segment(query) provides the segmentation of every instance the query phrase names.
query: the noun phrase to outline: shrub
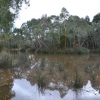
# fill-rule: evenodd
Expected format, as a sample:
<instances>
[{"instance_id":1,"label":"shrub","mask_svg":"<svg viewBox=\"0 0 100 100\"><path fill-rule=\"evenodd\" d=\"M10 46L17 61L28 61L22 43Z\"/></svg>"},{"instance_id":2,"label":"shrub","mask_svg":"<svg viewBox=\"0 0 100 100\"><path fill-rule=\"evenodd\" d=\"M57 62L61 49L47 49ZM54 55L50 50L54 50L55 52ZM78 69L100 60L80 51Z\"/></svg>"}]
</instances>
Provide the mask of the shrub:
<instances>
[{"instance_id":1,"label":"shrub","mask_svg":"<svg viewBox=\"0 0 100 100\"><path fill-rule=\"evenodd\" d=\"M25 48L21 48L20 51L21 52L25 52L27 50Z\"/></svg>"},{"instance_id":2,"label":"shrub","mask_svg":"<svg viewBox=\"0 0 100 100\"><path fill-rule=\"evenodd\" d=\"M51 52L47 49L39 49L35 51L37 52L35 53L45 54L49 54Z\"/></svg>"},{"instance_id":3,"label":"shrub","mask_svg":"<svg viewBox=\"0 0 100 100\"><path fill-rule=\"evenodd\" d=\"M46 80L45 76L43 76L39 74L37 78L37 83L39 88L42 88L46 86Z\"/></svg>"},{"instance_id":4,"label":"shrub","mask_svg":"<svg viewBox=\"0 0 100 100\"><path fill-rule=\"evenodd\" d=\"M89 50L86 48L83 47L74 49L73 48L64 50L54 50L52 51L48 49L40 49L36 50L36 53L47 54L85 54L89 53Z\"/></svg>"},{"instance_id":5,"label":"shrub","mask_svg":"<svg viewBox=\"0 0 100 100\"><path fill-rule=\"evenodd\" d=\"M0 68L7 68L12 67L12 60L11 56L10 56L7 54L3 54L2 56L1 54L0 61Z\"/></svg>"},{"instance_id":6,"label":"shrub","mask_svg":"<svg viewBox=\"0 0 100 100\"><path fill-rule=\"evenodd\" d=\"M86 48L82 47L80 48L76 48L74 51L75 53L80 54L85 54L89 53L89 50Z\"/></svg>"},{"instance_id":7,"label":"shrub","mask_svg":"<svg viewBox=\"0 0 100 100\"><path fill-rule=\"evenodd\" d=\"M100 53L100 49L93 49L95 50L91 50L91 53Z\"/></svg>"},{"instance_id":8,"label":"shrub","mask_svg":"<svg viewBox=\"0 0 100 100\"><path fill-rule=\"evenodd\" d=\"M74 79L73 87L76 88L82 88L83 85L82 78L78 71L76 71Z\"/></svg>"}]
</instances>

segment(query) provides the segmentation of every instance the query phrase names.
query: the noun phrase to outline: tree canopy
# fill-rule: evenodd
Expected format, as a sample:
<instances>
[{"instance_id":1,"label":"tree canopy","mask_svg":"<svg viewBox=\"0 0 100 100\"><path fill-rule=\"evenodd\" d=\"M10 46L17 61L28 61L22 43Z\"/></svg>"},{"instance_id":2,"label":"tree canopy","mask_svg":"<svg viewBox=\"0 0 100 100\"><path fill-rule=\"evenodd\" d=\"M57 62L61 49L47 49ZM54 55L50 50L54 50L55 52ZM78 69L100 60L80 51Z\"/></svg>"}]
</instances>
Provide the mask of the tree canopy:
<instances>
[{"instance_id":1,"label":"tree canopy","mask_svg":"<svg viewBox=\"0 0 100 100\"><path fill-rule=\"evenodd\" d=\"M35 50L37 50L41 48L43 49L47 49L51 51L61 50L72 49L80 48L84 47L90 49L100 48L100 36L99 31L100 33L100 27L99 14L95 15L93 20L91 23L89 16L84 17L86 18L81 18L78 16L76 16L70 15L66 8L63 7L59 15L54 15L48 16L45 14L46 15L42 15L42 17L37 19L33 18L32 19L28 21L23 23L20 28L13 28L13 24L15 19L18 15L19 10L21 9L22 3L24 3L25 2L28 6L29 2L30 1L22 0L7 0L7 2L6 2L3 0L1 0L0 7L1 12L0 13L0 37L1 41L5 41L6 40L8 45L7 46L7 47L12 48L21 48L21 50L26 50L26 49L34 51Z\"/></svg>"},{"instance_id":2,"label":"tree canopy","mask_svg":"<svg viewBox=\"0 0 100 100\"><path fill-rule=\"evenodd\" d=\"M18 13L21 8L23 3L27 4L28 6L29 4L29 0L0 0L0 33L4 33L3 32L7 33L9 30L10 32L10 30L13 25L14 20L18 15Z\"/></svg>"}]
</instances>

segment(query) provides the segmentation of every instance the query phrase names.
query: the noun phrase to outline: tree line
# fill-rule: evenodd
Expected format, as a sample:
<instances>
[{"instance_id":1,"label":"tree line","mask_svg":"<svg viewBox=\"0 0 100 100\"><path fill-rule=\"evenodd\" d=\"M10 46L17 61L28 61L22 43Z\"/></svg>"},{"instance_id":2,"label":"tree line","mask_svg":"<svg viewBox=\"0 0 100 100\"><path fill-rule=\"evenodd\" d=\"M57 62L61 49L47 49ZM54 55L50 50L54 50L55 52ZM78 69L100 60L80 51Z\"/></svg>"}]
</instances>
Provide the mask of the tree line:
<instances>
[{"instance_id":1,"label":"tree line","mask_svg":"<svg viewBox=\"0 0 100 100\"><path fill-rule=\"evenodd\" d=\"M21 48L19 49L23 51L29 50L27 51L36 51L40 49L44 49L52 51L63 50L73 50L83 48L85 48L89 50L99 50L100 48L100 13L99 13L94 16L92 21L90 21L89 15L84 18L79 18L81 17L77 16L70 15L68 11L64 7L61 9L61 13L58 16L56 15L47 16L46 14L44 15L41 16L43 17L36 19L34 18L22 24L20 28L15 28L13 27L14 23L13 23L15 19L22 4L22 1L24 0L17 0L20 2L15 1L9 2L9 0L8 0L9 4L5 3L4 0L0 0L5 4L5 6L9 8L8 10L1 4L0 3L0 8L5 10L4 11L3 15L1 10L0 23L0 39L1 37L0 45L6 48L13 49L17 49ZM10 8L15 9L15 12L13 13L11 12ZM25 1L27 5L30 2L26 2L26 0ZM18 4L17 5L15 8L14 4ZM2 8L3 7L5 8Z\"/></svg>"}]
</instances>

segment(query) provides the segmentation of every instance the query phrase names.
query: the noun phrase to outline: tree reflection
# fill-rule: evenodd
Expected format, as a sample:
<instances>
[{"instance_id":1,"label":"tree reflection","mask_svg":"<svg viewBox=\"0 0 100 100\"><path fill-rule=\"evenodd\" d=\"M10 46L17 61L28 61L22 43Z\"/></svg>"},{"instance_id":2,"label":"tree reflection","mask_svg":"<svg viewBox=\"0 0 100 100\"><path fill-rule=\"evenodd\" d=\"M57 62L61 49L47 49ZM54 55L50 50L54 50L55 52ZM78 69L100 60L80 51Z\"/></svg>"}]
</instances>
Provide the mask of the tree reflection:
<instances>
[{"instance_id":1,"label":"tree reflection","mask_svg":"<svg viewBox=\"0 0 100 100\"><path fill-rule=\"evenodd\" d=\"M0 100L9 100L16 95L15 94L15 93L11 91L11 90L13 86L13 80L14 80L12 76L13 76L13 72L12 74L11 72L7 70L4 70L0 71Z\"/></svg>"},{"instance_id":2,"label":"tree reflection","mask_svg":"<svg viewBox=\"0 0 100 100\"><path fill-rule=\"evenodd\" d=\"M30 82L31 86L37 85L37 89L39 94L41 94L46 95L46 91L48 90L51 92L53 92L55 90L59 92L60 96L61 99L65 99L69 94L73 94L76 99L76 100L81 98L86 93L88 93L86 89L87 87L87 84L90 84L89 82L87 83L88 79L92 79L96 78L95 81L93 81L91 80L92 85L89 86L91 87L97 87L94 89L99 89L100 82L99 73L100 73L99 68L99 64L100 56L98 59L98 56L81 56L77 55L71 56L65 55L67 56L61 55L52 55L54 56L48 55L48 56L46 55L22 54L18 53L20 54L9 54L11 55L13 59L12 64L13 62L13 66L12 68L4 69L0 70L0 84L4 83L4 85L0 86L0 100L7 100L12 98L16 95L14 91L11 91L13 86L14 80L18 79L22 79L22 78ZM75 76L75 69L77 69L80 73L82 76L83 88L79 89L73 89L72 84L76 81L74 80ZM45 77L45 84L46 84L44 88L41 84L44 82L44 80L40 79L44 77ZM63 64L63 70L61 71L59 71L59 66L58 68L59 63L61 67ZM93 92L95 90L92 88ZM92 75L90 74L94 75L95 76L90 76ZM51 84L52 82L53 86ZM91 91L91 90L89 91L90 93ZM91 73L96 73L94 74ZM39 83L40 81L40 85ZM86 87L85 85L86 83ZM86 88L84 88L85 86ZM66 100L68 100L67 98ZM91 58L92 57L94 58ZM41 76L38 76L39 75Z\"/></svg>"}]
</instances>

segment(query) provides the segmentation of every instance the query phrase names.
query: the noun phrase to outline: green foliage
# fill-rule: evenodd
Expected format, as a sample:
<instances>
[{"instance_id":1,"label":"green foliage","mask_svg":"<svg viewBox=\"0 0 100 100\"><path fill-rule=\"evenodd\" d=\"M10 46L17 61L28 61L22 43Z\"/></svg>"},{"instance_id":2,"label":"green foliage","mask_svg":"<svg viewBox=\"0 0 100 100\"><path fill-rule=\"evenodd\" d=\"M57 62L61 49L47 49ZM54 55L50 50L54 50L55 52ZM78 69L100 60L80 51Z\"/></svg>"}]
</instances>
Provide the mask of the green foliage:
<instances>
[{"instance_id":1,"label":"green foliage","mask_svg":"<svg viewBox=\"0 0 100 100\"><path fill-rule=\"evenodd\" d=\"M42 54L40 53L45 54L50 54L50 50L46 49L40 49L36 50L36 52L37 53Z\"/></svg>"},{"instance_id":2,"label":"green foliage","mask_svg":"<svg viewBox=\"0 0 100 100\"><path fill-rule=\"evenodd\" d=\"M13 25L14 20L18 15L18 13L21 8L23 2L24 2L28 5L29 4L29 0L0 0L0 34L1 32L5 33L3 32L8 33Z\"/></svg>"},{"instance_id":3,"label":"green foliage","mask_svg":"<svg viewBox=\"0 0 100 100\"><path fill-rule=\"evenodd\" d=\"M14 32L10 32L13 25L13 21L15 20L16 15L18 15L18 11L19 11L22 5L23 1L27 3L29 3L25 0L14 0L16 1L11 0L11 2L8 0L6 2L3 0L1 0L2 4L0 4L0 6L3 10L3 12L1 10L0 23L0 28L2 35L0 35L1 40L4 41L8 41L8 47L10 47L10 49L17 48L24 52L27 51L35 51L38 53L48 54L55 53L64 54L73 53L82 54L89 53L89 51L88 49L97 49L99 48L100 41L99 32L99 21L98 24L94 23L92 23L90 24L89 16L86 16L85 19L75 16L69 15L69 12L65 9L67 8L62 8L59 16L52 15L52 16L47 17L47 15L43 15L40 19L36 19L34 18L22 24L21 28L17 29L16 27L13 31ZM14 13L11 12L10 9L14 9ZM90 38L90 33L91 35L92 38ZM96 36L95 33L98 33ZM2 6L5 5L6 7ZM6 13L3 13L4 11ZM67 47L67 51L66 49ZM87 49L85 48L89 48Z\"/></svg>"},{"instance_id":4,"label":"green foliage","mask_svg":"<svg viewBox=\"0 0 100 100\"><path fill-rule=\"evenodd\" d=\"M38 73L37 79L37 83L39 88L44 88L46 85L46 80L45 76L43 76L39 74Z\"/></svg>"},{"instance_id":5,"label":"green foliage","mask_svg":"<svg viewBox=\"0 0 100 100\"><path fill-rule=\"evenodd\" d=\"M66 39L67 41L67 38L64 36L66 35L61 35L60 38L60 47L63 48L64 48L65 44L64 46L65 42L65 37Z\"/></svg>"},{"instance_id":6,"label":"green foliage","mask_svg":"<svg viewBox=\"0 0 100 100\"><path fill-rule=\"evenodd\" d=\"M100 53L100 49L93 49L95 50L90 50L91 53Z\"/></svg>"},{"instance_id":7,"label":"green foliage","mask_svg":"<svg viewBox=\"0 0 100 100\"><path fill-rule=\"evenodd\" d=\"M76 71L74 79L73 87L76 88L82 88L83 85L82 78L78 71Z\"/></svg>"},{"instance_id":8,"label":"green foliage","mask_svg":"<svg viewBox=\"0 0 100 100\"><path fill-rule=\"evenodd\" d=\"M16 43L10 43L9 45L10 49L17 49L18 48L18 44Z\"/></svg>"},{"instance_id":9,"label":"green foliage","mask_svg":"<svg viewBox=\"0 0 100 100\"><path fill-rule=\"evenodd\" d=\"M51 51L46 49L39 49L35 52L37 53L40 54L38 53L43 54L88 54L89 52L90 51L86 48L83 47L74 49L73 48L64 50L63 49L61 50L56 50L52 51L54 50Z\"/></svg>"},{"instance_id":10,"label":"green foliage","mask_svg":"<svg viewBox=\"0 0 100 100\"><path fill-rule=\"evenodd\" d=\"M1 54L0 59L0 68L9 68L13 66L12 63L12 57L10 55L6 54Z\"/></svg>"},{"instance_id":11,"label":"green foliage","mask_svg":"<svg viewBox=\"0 0 100 100\"><path fill-rule=\"evenodd\" d=\"M75 53L80 54L88 54L89 52L90 51L86 48L82 47L80 48L76 48L74 51Z\"/></svg>"},{"instance_id":12,"label":"green foliage","mask_svg":"<svg viewBox=\"0 0 100 100\"><path fill-rule=\"evenodd\" d=\"M100 13L96 14L93 18L93 22L98 23L98 22L100 19Z\"/></svg>"},{"instance_id":13,"label":"green foliage","mask_svg":"<svg viewBox=\"0 0 100 100\"><path fill-rule=\"evenodd\" d=\"M26 44L22 44L24 45L20 45L20 51L23 52L27 51L28 49L30 51L31 48L30 45Z\"/></svg>"}]
</instances>

